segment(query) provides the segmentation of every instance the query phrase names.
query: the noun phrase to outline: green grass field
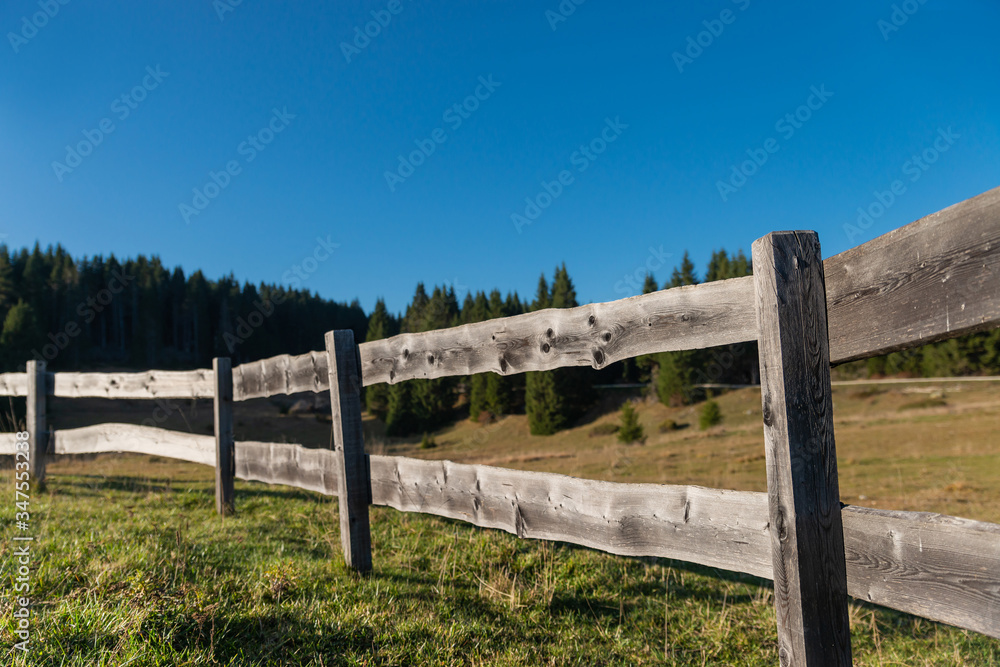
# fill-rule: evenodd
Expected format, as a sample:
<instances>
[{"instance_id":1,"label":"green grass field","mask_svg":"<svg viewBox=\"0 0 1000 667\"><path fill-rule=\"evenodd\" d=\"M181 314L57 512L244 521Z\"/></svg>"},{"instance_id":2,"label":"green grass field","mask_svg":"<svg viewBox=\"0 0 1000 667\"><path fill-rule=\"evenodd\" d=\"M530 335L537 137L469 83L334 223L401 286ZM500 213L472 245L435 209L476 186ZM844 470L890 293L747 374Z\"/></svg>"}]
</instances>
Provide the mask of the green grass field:
<instances>
[{"instance_id":1,"label":"green grass field","mask_svg":"<svg viewBox=\"0 0 1000 667\"><path fill-rule=\"evenodd\" d=\"M13 653L13 483L10 469L0 473L8 500L0 508L6 538L0 542L5 567L0 632L8 663L50 665L626 665L776 665L777 657L771 584L753 578L660 559L629 559L559 544L516 540L512 535L425 516L372 508L374 574L361 579L346 571L340 551L336 500L295 489L237 482L237 515L223 520L213 513L212 469L153 457L106 455L53 462L47 491L32 498L32 534L36 536L31 652L27 657ZM1000 392L994 385L945 389L942 399L896 389L837 388L834 399L844 502L889 508L939 511L985 520L1000 521L1000 459L995 436L1000 430ZM595 424L615 420L615 414L550 438L529 437L523 417L510 417L488 427L465 422L435 434L439 447L420 450L418 440L386 441L368 424L374 450L626 481L657 481L764 490L759 395L746 389L718 397L725 421L707 432L698 430L696 409L646 404L638 411L648 436L643 445L622 445L611 435L589 436ZM856 665L1000 665L1000 641L861 603L851 603L852 640ZM258 403L236 417L256 439L322 440L330 425L310 417L281 417ZM80 413L56 412L55 427L106 420L125 421L127 415L98 412L80 400ZM659 434L656 425L669 417L690 427ZM182 417L203 433L205 415Z\"/></svg>"}]
</instances>

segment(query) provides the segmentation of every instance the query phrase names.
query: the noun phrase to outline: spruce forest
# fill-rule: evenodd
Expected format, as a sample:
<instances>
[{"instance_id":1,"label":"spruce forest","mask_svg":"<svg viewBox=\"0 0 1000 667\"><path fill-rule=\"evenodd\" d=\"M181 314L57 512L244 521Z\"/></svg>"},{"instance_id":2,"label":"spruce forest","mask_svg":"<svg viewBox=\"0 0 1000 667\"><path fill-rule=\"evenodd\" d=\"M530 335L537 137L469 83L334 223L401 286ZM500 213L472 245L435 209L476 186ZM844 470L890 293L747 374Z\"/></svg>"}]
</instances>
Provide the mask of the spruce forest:
<instances>
[{"instance_id":1,"label":"spruce forest","mask_svg":"<svg viewBox=\"0 0 1000 667\"><path fill-rule=\"evenodd\" d=\"M27 359L45 360L50 370L123 370L207 368L214 356L229 356L235 365L280 354L299 354L323 348L324 331L351 328L357 340L371 341L402 333L421 332L549 308L580 306L571 276L563 263L548 277L542 273L532 300L522 299L516 292L470 291L459 301L453 287L418 284L404 314L390 313L381 299L367 315L358 302L334 302L309 291L270 284L241 284L232 276L209 280L199 270L187 275L179 268L167 269L156 256L122 260L102 256L74 259L62 246L15 250L0 244L0 372L23 370ZM581 422L597 402L604 387L617 384L646 385L651 395L672 406L695 401L703 384L756 384L758 359L754 342L720 348L649 355L613 364L604 369L568 368L503 377L490 373L367 387L365 400L368 411L386 422L387 435L402 436L429 431L466 417L486 423L503 414L527 413L532 434L547 435ZM837 371L842 377L1000 375L1000 329L841 366ZM744 252L714 251L701 278L687 252L663 284L647 274L642 292L750 275L752 268Z\"/></svg>"}]
</instances>

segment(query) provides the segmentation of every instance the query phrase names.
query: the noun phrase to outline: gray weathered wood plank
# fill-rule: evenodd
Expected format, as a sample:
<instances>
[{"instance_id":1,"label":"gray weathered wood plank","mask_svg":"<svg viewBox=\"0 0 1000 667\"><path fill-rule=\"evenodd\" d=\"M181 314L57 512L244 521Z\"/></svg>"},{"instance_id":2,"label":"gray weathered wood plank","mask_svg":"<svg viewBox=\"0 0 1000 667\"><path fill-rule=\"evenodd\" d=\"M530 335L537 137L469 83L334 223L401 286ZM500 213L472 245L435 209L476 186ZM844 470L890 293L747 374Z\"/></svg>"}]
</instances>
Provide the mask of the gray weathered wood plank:
<instances>
[{"instance_id":1,"label":"gray weathered wood plank","mask_svg":"<svg viewBox=\"0 0 1000 667\"><path fill-rule=\"evenodd\" d=\"M315 351L300 355L280 355L266 359L241 365L233 369L234 385L234 399L238 401L306 391L321 392L329 390L329 371L326 353L322 351Z\"/></svg>"},{"instance_id":2,"label":"gray weathered wood plank","mask_svg":"<svg viewBox=\"0 0 1000 667\"><path fill-rule=\"evenodd\" d=\"M236 477L245 480L284 485L317 492L332 496L338 495L338 456L333 450L307 448L297 444L252 442L236 442Z\"/></svg>"},{"instance_id":3,"label":"gray weathered wood plank","mask_svg":"<svg viewBox=\"0 0 1000 667\"><path fill-rule=\"evenodd\" d=\"M172 371L154 370L132 373L92 373L62 372L54 373L51 382L53 396L61 397L97 397L114 399L123 398L153 399L160 398L212 398L214 394L214 382L212 369L199 369L191 371Z\"/></svg>"},{"instance_id":4,"label":"gray weathered wood plank","mask_svg":"<svg viewBox=\"0 0 1000 667\"><path fill-rule=\"evenodd\" d=\"M214 386L213 408L216 452L215 471L215 496L217 513L224 516L234 513L234 475L235 465L233 421L233 382L230 358L213 358Z\"/></svg>"},{"instance_id":5,"label":"gray weathered wood plank","mask_svg":"<svg viewBox=\"0 0 1000 667\"><path fill-rule=\"evenodd\" d=\"M771 571L766 494L653 484L625 484L573 478L564 475L398 457L371 455L370 459L372 502L404 511L426 513L470 522L478 526L499 529L526 538L562 541L627 556L662 556L770 578Z\"/></svg>"},{"instance_id":6,"label":"gray weathered wood plank","mask_svg":"<svg viewBox=\"0 0 1000 667\"><path fill-rule=\"evenodd\" d=\"M1000 326L1000 187L920 219L825 261L829 318L831 360L836 363L878 355L976 331Z\"/></svg>"},{"instance_id":7,"label":"gray weathered wood plank","mask_svg":"<svg viewBox=\"0 0 1000 667\"><path fill-rule=\"evenodd\" d=\"M0 455L13 455L17 452L16 445L17 441L15 433L0 433Z\"/></svg>"},{"instance_id":8,"label":"gray weathered wood plank","mask_svg":"<svg viewBox=\"0 0 1000 667\"><path fill-rule=\"evenodd\" d=\"M854 597L941 622L1000 638L1000 525L929 513L890 511L848 506L843 509L849 594Z\"/></svg>"},{"instance_id":9,"label":"gray weathered wood plank","mask_svg":"<svg viewBox=\"0 0 1000 667\"><path fill-rule=\"evenodd\" d=\"M643 354L671 350L692 349L755 340L757 333L753 310L753 287L752 276L697 285L680 287L606 303L599 303L567 309L550 309L424 333L404 334L360 345L364 385L418 378L434 378L491 371L503 375L571 366L604 367L613 362Z\"/></svg>"},{"instance_id":10,"label":"gray weathered wood plank","mask_svg":"<svg viewBox=\"0 0 1000 667\"><path fill-rule=\"evenodd\" d=\"M368 573L372 567L369 517L370 489L370 476L363 438L358 350L351 330L328 331L325 337L328 360L334 450L338 459L337 467L341 540L347 566L360 573Z\"/></svg>"},{"instance_id":11,"label":"gray weathered wood plank","mask_svg":"<svg viewBox=\"0 0 1000 667\"><path fill-rule=\"evenodd\" d=\"M814 232L774 232L752 244L759 336L758 341L769 507L780 664L805 667L840 667L851 664L850 630L847 603L847 578L834 437L824 275L818 237Z\"/></svg>"},{"instance_id":12,"label":"gray weathered wood plank","mask_svg":"<svg viewBox=\"0 0 1000 667\"><path fill-rule=\"evenodd\" d=\"M26 385L26 429L29 435L31 454L30 476L33 484L43 487L46 473L46 455L49 436L46 411L47 402L46 387L47 377L45 361L32 360L27 362Z\"/></svg>"},{"instance_id":13,"label":"gray weathered wood plank","mask_svg":"<svg viewBox=\"0 0 1000 667\"><path fill-rule=\"evenodd\" d=\"M61 429L53 432L54 454L75 454L113 452L125 452L146 454L189 461L214 467L216 459L215 441L212 436L198 435L133 424L107 423L71 429Z\"/></svg>"},{"instance_id":14,"label":"gray weathered wood plank","mask_svg":"<svg viewBox=\"0 0 1000 667\"><path fill-rule=\"evenodd\" d=\"M0 376L0 396L27 396L27 373L2 373Z\"/></svg>"}]
</instances>

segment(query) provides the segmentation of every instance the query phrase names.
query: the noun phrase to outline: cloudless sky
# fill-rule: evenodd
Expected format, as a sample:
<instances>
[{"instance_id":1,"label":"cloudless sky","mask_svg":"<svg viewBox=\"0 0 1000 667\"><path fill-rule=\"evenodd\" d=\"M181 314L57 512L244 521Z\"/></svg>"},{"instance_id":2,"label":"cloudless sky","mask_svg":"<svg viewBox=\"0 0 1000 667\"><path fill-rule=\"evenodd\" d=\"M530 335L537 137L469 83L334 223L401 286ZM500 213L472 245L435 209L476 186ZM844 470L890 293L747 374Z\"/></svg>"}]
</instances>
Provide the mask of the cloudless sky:
<instances>
[{"instance_id":1,"label":"cloudless sky","mask_svg":"<svg viewBox=\"0 0 1000 667\"><path fill-rule=\"evenodd\" d=\"M404 309L418 281L453 284L458 292L496 287L532 297L539 274L565 261L582 302L611 300L635 293L622 279L670 257L654 274L662 285L686 248L701 272L713 248L748 251L753 240L775 229L816 229L827 257L1000 184L1000 40L1000 3L995 0L856 1L817 4L752 0L626 3L586 0L556 23L560 2L438 2L386 1L265 3L258 0L167 3L6 0L0 14L0 233L12 248L61 243L75 256L156 254L166 265L244 280L288 283L293 267L314 256L319 237L339 246L299 284L336 301L358 298L367 311L381 295L393 312ZM387 183L386 175L439 128L445 139L403 182ZM187 222L180 209L233 160L240 172ZM573 178L529 226L511 222L564 170ZM718 182L732 182L733 169L760 152L769 138L775 151L724 199ZM897 181L905 188L866 229L844 230ZM578 151L602 135L607 118L627 126L592 160ZM345 56L344 49L374 16L389 23ZM478 91L481 97L458 127L445 112ZM66 172L67 147L91 153ZM797 110L805 122L775 124ZM488 95L479 77L500 83ZM813 88L833 93L824 101L811 96ZM926 151L934 164L909 162ZM89 152L85 132L102 140ZM243 143L257 136L261 151ZM676 63L690 46L691 61Z\"/></svg>"}]
</instances>

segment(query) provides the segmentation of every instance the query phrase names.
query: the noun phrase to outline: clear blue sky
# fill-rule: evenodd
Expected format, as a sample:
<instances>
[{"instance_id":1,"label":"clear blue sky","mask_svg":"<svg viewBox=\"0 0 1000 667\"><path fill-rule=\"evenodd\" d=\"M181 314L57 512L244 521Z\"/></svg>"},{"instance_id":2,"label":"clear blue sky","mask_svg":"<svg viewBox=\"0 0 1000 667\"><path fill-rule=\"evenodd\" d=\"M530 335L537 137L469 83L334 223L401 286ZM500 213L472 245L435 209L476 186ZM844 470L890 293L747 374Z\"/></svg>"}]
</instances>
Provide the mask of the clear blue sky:
<instances>
[{"instance_id":1,"label":"clear blue sky","mask_svg":"<svg viewBox=\"0 0 1000 667\"><path fill-rule=\"evenodd\" d=\"M889 0L824 4L732 0L692 3L621 3L587 0L556 23L559 2L257 2L111 3L8 0L0 11L0 147L0 230L9 246L61 243L74 254L158 254L166 265L258 282L285 282L294 266L313 256L318 236L340 245L299 284L331 299L359 298L367 311L381 295L395 312L404 308L417 282L454 284L457 290L499 288L532 295L539 275L565 260L582 302L610 300L632 293L622 278L671 255L655 274L661 284L687 248L701 271L713 248L741 249L773 229L815 229L828 256L1000 184L1000 41L1000 3L992 0L911 0L897 4ZM866 229L844 232L895 180L900 193ZM517 228L510 218L545 189L561 191L531 224ZM232 161L235 173L210 201L194 196ZM411 174L398 160L430 141L435 149ZM751 157L768 157L743 183L731 170ZM344 52L374 16L388 25L367 27L375 36ZM479 92L474 111L444 112ZM692 38L706 45L677 67ZM935 163L918 166L911 159L927 150ZM185 216L180 207L206 204L201 212ZM790 113L809 119L775 125ZM86 157L66 156L82 142ZM386 171L407 176L389 185ZM628 126L606 130L606 118Z\"/></svg>"}]
</instances>

